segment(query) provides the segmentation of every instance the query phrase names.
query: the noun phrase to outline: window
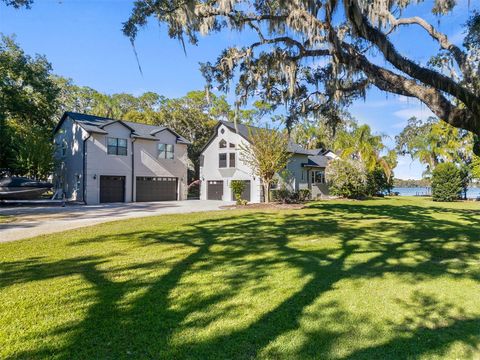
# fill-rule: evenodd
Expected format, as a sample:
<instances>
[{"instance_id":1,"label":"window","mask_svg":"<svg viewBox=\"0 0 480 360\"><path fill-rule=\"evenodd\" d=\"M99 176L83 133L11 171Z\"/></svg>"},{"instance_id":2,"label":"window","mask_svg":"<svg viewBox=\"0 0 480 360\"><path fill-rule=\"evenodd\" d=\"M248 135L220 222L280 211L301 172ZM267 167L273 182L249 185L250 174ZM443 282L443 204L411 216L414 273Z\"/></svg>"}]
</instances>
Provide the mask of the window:
<instances>
[{"instance_id":1,"label":"window","mask_svg":"<svg viewBox=\"0 0 480 360\"><path fill-rule=\"evenodd\" d=\"M227 166L227 154L225 153L220 153L219 156L219 168L226 168Z\"/></svg>"},{"instance_id":2,"label":"window","mask_svg":"<svg viewBox=\"0 0 480 360\"><path fill-rule=\"evenodd\" d=\"M236 166L235 163L236 158L235 157L235 153L230 153L229 156L229 166L230 168L234 168Z\"/></svg>"},{"instance_id":3,"label":"window","mask_svg":"<svg viewBox=\"0 0 480 360\"><path fill-rule=\"evenodd\" d=\"M314 183L321 183L321 184L325 183L325 176L324 171L312 171L311 174L311 182Z\"/></svg>"},{"instance_id":4,"label":"window","mask_svg":"<svg viewBox=\"0 0 480 360\"><path fill-rule=\"evenodd\" d=\"M174 145L172 144L167 144L166 147L166 155L167 159L174 159Z\"/></svg>"},{"instance_id":5,"label":"window","mask_svg":"<svg viewBox=\"0 0 480 360\"><path fill-rule=\"evenodd\" d=\"M231 148L235 148L235 144L233 143L229 143L229 147Z\"/></svg>"},{"instance_id":6,"label":"window","mask_svg":"<svg viewBox=\"0 0 480 360\"><path fill-rule=\"evenodd\" d=\"M62 157L65 157L67 152L67 142L64 138L62 141L61 149L61 153Z\"/></svg>"},{"instance_id":7,"label":"window","mask_svg":"<svg viewBox=\"0 0 480 360\"><path fill-rule=\"evenodd\" d=\"M174 159L174 145L172 144L158 144L158 157L162 159Z\"/></svg>"},{"instance_id":8,"label":"window","mask_svg":"<svg viewBox=\"0 0 480 360\"><path fill-rule=\"evenodd\" d=\"M75 174L75 185L74 189L75 191L79 191L80 190L81 182L81 176L79 174Z\"/></svg>"},{"instance_id":9,"label":"window","mask_svg":"<svg viewBox=\"0 0 480 360\"><path fill-rule=\"evenodd\" d=\"M126 156L127 154L127 141L126 139L116 138L108 138L107 141L107 153L110 155L119 155Z\"/></svg>"},{"instance_id":10,"label":"window","mask_svg":"<svg viewBox=\"0 0 480 360\"><path fill-rule=\"evenodd\" d=\"M227 143L223 138L219 143L219 148L225 148L227 147Z\"/></svg>"}]
</instances>

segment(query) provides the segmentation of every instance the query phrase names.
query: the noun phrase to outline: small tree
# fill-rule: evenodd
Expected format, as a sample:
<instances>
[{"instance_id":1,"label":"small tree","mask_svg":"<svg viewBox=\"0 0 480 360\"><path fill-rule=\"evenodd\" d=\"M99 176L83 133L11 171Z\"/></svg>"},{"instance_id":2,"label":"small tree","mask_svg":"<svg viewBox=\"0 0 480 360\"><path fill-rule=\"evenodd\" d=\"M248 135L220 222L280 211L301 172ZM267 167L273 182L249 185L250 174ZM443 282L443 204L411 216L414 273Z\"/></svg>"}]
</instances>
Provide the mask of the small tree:
<instances>
[{"instance_id":1,"label":"small tree","mask_svg":"<svg viewBox=\"0 0 480 360\"><path fill-rule=\"evenodd\" d=\"M241 199L242 194L245 189L245 182L240 180L232 180L230 184L234 197L238 206L242 204L242 197Z\"/></svg>"},{"instance_id":2,"label":"small tree","mask_svg":"<svg viewBox=\"0 0 480 360\"><path fill-rule=\"evenodd\" d=\"M326 169L326 178L330 185L330 192L334 195L350 198L360 198L366 196L368 192L367 174L363 165L360 161L336 159L331 161Z\"/></svg>"},{"instance_id":3,"label":"small tree","mask_svg":"<svg viewBox=\"0 0 480 360\"><path fill-rule=\"evenodd\" d=\"M288 150L288 143L289 139L286 133L278 130L266 128L255 128L251 127L249 130L250 146L240 145L240 149L241 161L252 168L254 172L261 180L264 191L265 198L265 202L269 203L269 194L271 185L274 181L275 174L285 168L290 157Z\"/></svg>"},{"instance_id":4,"label":"small tree","mask_svg":"<svg viewBox=\"0 0 480 360\"><path fill-rule=\"evenodd\" d=\"M441 163L436 166L432 173L432 195L434 201L453 201L458 198L460 193L462 189L462 178L461 171L452 163Z\"/></svg>"}]
</instances>

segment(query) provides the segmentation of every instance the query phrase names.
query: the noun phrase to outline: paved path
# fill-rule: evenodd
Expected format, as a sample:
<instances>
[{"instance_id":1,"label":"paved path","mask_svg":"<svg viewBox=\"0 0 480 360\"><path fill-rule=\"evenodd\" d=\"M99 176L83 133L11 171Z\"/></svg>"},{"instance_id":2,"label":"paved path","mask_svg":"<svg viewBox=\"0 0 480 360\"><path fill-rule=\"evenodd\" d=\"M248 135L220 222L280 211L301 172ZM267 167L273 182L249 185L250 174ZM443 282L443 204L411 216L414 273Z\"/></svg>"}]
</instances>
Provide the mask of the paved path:
<instances>
[{"instance_id":1,"label":"paved path","mask_svg":"<svg viewBox=\"0 0 480 360\"><path fill-rule=\"evenodd\" d=\"M180 201L145 203L115 204L89 205L69 205L65 207L57 206L30 206L0 207L0 215L13 215L15 220L5 223L0 223L0 242L11 241L88 226L115 220L166 214L184 213L219 210L221 206L229 204L224 202L218 201L186 200L188 201Z\"/></svg>"}]
</instances>

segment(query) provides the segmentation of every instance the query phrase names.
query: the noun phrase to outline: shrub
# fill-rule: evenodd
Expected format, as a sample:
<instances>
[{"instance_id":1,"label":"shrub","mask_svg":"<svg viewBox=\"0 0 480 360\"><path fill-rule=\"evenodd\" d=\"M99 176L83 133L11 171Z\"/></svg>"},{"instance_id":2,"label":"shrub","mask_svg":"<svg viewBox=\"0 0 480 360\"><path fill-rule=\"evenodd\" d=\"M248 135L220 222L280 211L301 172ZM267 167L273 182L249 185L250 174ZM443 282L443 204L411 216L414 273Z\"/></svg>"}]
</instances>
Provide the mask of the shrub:
<instances>
[{"instance_id":1,"label":"shrub","mask_svg":"<svg viewBox=\"0 0 480 360\"><path fill-rule=\"evenodd\" d=\"M360 198L364 197L368 194L367 181L367 174L363 165L360 161L336 159L329 163L329 165L326 169L326 177L330 187L330 192L334 195L349 198Z\"/></svg>"},{"instance_id":2,"label":"shrub","mask_svg":"<svg viewBox=\"0 0 480 360\"><path fill-rule=\"evenodd\" d=\"M297 191L293 192L283 187L279 189L273 190L271 192L271 199L276 202L280 202L284 204L291 203L296 203L303 202L309 199L310 194L310 190L304 189Z\"/></svg>"},{"instance_id":3,"label":"shrub","mask_svg":"<svg viewBox=\"0 0 480 360\"><path fill-rule=\"evenodd\" d=\"M284 187L279 188L281 189L272 190L271 194L272 196L272 200L276 202L280 202L284 203L284 204L288 202L288 201L291 196L291 192L287 189Z\"/></svg>"},{"instance_id":4,"label":"shrub","mask_svg":"<svg viewBox=\"0 0 480 360\"><path fill-rule=\"evenodd\" d=\"M310 199L310 195L311 193L309 189L300 189L298 192L300 202L304 202Z\"/></svg>"},{"instance_id":5,"label":"shrub","mask_svg":"<svg viewBox=\"0 0 480 360\"><path fill-rule=\"evenodd\" d=\"M367 194L373 196L382 196L386 193L390 193L393 188L393 176L391 176L389 180L383 168L378 165L374 170L367 173Z\"/></svg>"},{"instance_id":6,"label":"shrub","mask_svg":"<svg viewBox=\"0 0 480 360\"><path fill-rule=\"evenodd\" d=\"M245 189L245 182L240 180L232 180L230 184L234 197L236 200L237 205L245 205L244 203L245 201L241 198L242 194Z\"/></svg>"},{"instance_id":7,"label":"shrub","mask_svg":"<svg viewBox=\"0 0 480 360\"><path fill-rule=\"evenodd\" d=\"M453 201L458 198L460 193L462 189L462 176L460 170L452 163L441 163L436 166L432 173L432 195L434 201Z\"/></svg>"}]
</instances>

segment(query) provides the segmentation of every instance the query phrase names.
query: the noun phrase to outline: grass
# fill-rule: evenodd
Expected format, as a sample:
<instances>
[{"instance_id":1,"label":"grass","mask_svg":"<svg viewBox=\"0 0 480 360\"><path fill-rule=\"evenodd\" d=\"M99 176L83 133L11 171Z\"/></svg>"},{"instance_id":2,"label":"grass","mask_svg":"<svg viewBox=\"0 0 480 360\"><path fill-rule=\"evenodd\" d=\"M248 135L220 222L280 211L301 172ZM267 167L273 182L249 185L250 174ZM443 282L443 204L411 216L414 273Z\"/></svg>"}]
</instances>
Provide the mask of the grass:
<instances>
[{"instance_id":1,"label":"grass","mask_svg":"<svg viewBox=\"0 0 480 360\"><path fill-rule=\"evenodd\" d=\"M122 221L0 245L0 358L7 359L330 359L480 359L480 203L438 204L426 199L394 198L380 200L320 202L302 210L282 211L231 211L155 217Z\"/></svg>"}]
</instances>

